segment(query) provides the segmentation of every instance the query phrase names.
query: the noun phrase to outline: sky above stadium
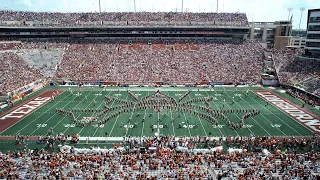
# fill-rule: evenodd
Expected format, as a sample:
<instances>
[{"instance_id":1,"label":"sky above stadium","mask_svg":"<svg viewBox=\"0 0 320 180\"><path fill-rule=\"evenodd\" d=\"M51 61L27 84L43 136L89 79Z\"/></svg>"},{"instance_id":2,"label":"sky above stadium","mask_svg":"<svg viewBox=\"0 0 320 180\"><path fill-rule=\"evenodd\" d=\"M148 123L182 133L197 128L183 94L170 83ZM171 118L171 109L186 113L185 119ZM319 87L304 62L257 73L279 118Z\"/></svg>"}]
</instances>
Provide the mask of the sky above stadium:
<instances>
[{"instance_id":1,"label":"sky above stadium","mask_svg":"<svg viewBox=\"0 0 320 180\"><path fill-rule=\"evenodd\" d=\"M291 14L293 15L293 28L298 30L301 12L300 9L302 7L306 9L302 14L301 29L306 29L307 13L307 9L320 8L320 0L219 0L218 11L221 12L242 12L246 13L249 21L261 22L264 21L288 20L291 16L289 16L288 8L292 8ZM0 0L0 9L3 10L39 11L58 12L99 12L99 0ZM182 0L136 0L136 11L151 11L156 12L160 11L173 12L177 11L181 13ZM217 0L183 0L183 7L184 11L193 12L215 12L217 7ZM101 0L101 11L108 12L134 11L134 0Z\"/></svg>"}]
</instances>

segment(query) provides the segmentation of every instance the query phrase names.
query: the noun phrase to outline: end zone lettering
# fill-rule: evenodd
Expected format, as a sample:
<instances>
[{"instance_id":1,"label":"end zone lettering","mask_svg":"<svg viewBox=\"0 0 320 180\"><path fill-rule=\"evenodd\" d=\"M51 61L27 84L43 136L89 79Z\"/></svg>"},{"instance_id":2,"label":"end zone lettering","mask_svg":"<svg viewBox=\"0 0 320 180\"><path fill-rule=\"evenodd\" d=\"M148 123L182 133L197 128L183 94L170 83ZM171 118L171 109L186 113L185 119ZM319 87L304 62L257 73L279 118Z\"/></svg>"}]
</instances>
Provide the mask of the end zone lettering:
<instances>
[{"instance_id":1,"label":"end zone lettering","mask_svg":"<svg viewBox=\"0 0 320 180\"><path fill-rule=\"evenodd\" d=\"M0 120L10 119L9 118L21 119L31 112L47 102L51 100L51 98L49 97L38 97L34 99L25 104L2 117L1 116Z\"/></svg>"},{"instance_id":2,"label":"end zone lettering","mask_svg":"<svg viewBox=\"0 0 320 180\"><path fill-rule=\"evenodd\" d=\"M264 99L269 102L276 107L297 121L301 123L307 127L318 133L320 133L320 120L303 110L298 108L289 102L286 101L271 92L267 91L255 91L255 93Z\"/></svg>"}]
</instances>

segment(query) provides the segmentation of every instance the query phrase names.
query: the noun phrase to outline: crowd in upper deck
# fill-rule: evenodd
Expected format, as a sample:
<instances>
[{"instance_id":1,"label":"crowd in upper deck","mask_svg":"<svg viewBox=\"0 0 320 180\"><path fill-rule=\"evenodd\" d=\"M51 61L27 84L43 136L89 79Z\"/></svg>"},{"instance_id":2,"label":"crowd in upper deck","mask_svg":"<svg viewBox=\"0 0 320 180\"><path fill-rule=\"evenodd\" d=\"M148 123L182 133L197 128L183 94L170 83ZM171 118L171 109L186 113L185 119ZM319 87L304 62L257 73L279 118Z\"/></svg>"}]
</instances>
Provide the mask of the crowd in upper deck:
<instances>
[{"instance_id":1,"label":"crowd in upper deck","mask_svg":"<svg viewBox=\"0 0 320 180\"><path fill-rule=\"evenodd\" d=\"M58 49L64 53L58 62L56 74L58 78L66 78L74 80L97 81L130 82L175 82L175 83L208 81L229 82L235 83L239 82L252 84L256 84L260 76L262 60L262 48L259 43L252 41L244 41L236 39L230 39L224 40L218 39L216 40L199 40L195 41L189 40L172 40L168 41L162 40L134 42L124 41L110 41L92 40L76 42L70 42L60 41L54 42L26 42L18 46L13 46L13 49L17 49L26 53L23 49L34 49L46 51L53 49ZM3 63L10 61L9 65L2 67L6 75L11 78L3 79L2 90L11 90L23 84L9 83L5 83L14 77L18 80L27 83L41 76L35 67L33 66L28 69L28 73L33 73L27 76L24 76L26 69L20 68L19 76L14 76L18 71L12 72L12 66L18 66L17 62L29 67L29 65L18 56L17 53L10 52L10 57L5 56L0 57ZM48 68L47 71L56 69Z\"/></svg>"},{"instance_id":2,"label":"crowd in upper deck","mask_svg":"<svg viewBox=\"0 0 320 180\"><path fill-rule=\"evenodd\" d=\"M235 26L239 27L248 26L248 22L246 14L242 13L191 13L187 12L183 13L169 12L139 12L135 13L131 12L114 12L92 13L62 13L40 12L12 11L0 11L0 25L5 26L41 26L45 27L64 26Z\"/></svg>"},{"instance_id":3,"label":"crowd in upper deck","mask_svg":"<svg viewBox=\"0 0 320 180\"><path fill-rule=\"evenodd\" d=\"M184 42L169 42L168 46L163 42L159 44L136 43L132 45L124 44L105 43L103 44L98 43L76 44L70 45L66 51L57 72L58 76L65 77L75 80L104 80L122 82L195 82L201 81L238 82L256 83L260 75L261 63L261 46L255 42L242 42L239 40L214 40L210 41L196 41L196 50L192 50L193 44L187 44Z\"/></svg>"}]
</instances>

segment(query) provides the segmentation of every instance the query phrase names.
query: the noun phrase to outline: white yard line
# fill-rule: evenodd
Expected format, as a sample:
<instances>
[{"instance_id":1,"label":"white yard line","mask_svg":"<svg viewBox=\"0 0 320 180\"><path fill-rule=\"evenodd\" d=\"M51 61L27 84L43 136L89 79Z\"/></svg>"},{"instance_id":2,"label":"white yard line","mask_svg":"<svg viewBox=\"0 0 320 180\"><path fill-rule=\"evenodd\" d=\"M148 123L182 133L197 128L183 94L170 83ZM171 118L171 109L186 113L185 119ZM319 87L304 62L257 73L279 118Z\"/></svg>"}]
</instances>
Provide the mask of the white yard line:
<instances>
[{"instance_id":1,"label":"white yard line","mask_svg":"<svg viewBox=\"0 0 320 180\"><path fill-rule=\"evenodd\" d=\"M107 134L111 135L113 131L113 130L120 115L118 116L117 117L111 129L110 133ZM126 101L129 95L127 94L126 98L125 99ZM105 118L107 114L105 114L104 118ZM113 103L110 105L113 105L114 101Z\"/></svg>"},{"instance_id":2,"label":"white yard line","mask_svg":"<svg viewBox=\"0 0 320 180\"><path fill-rule=\"evenodd\" d=\"M56 113L53 114L53 115L44 122L40 124L45 124L56 115L58 114ZM41 128L39 127L37 128L31 133L28 135L30 136L34 133L39 129ZM65 104L64 105L62 108L66 107L67 105L71 103L71 101ZM66 116L64 116L60 122L59 120L59 123L56 123L54 127L61 122L64 118L65 119ZM74 99L77 98L76 96Z\"/></svg>"},{"instance_id":3,"label":"white yard line","mask_svg":"<svg viewBox=\"0 0 320 180\"><path fill-rule=\"evenodd\" d=\"M172 110L173 109L170 109L170 113L171 119L170 120L172 127L173 132L173 136L175 136L175 132L174 127L175 129L174 125L174 121L172 113L173 115ZM170 95L168 91L167 90L168 94L165 95L168 95L170 98Z\"/></svg>"},{"instance_id":4,"label":"white yard line","mask_svg":"<svg viewBox=\"0 0 320 180\"><path fill-rule=\"evenodd\" d=\"M206 136L208 136L206 131L203 125L203 123L202 123L200 118L199 115L197 116L200 123L203 129ZM189 95L189 100L191 100L191 97Z\"/></svg>"},{"instance_id":5,"label":"white yard line","mask_svg":"<svg viewBox=\"0 0 320 180\"><path fill-rule=\"evenodd\" d=\"M171 118L170 122L171 121L173 132L173 136L175 136L174 123L174 121L172 117L172 110L170 109Z\"/></svg>"},{"instance_id":6,"label":"white yard line","mask_svg":"<svg viewBox=\"0 0 320 180\"><path fill-rule=\"evenodd\" d=\"M2 130L1 135L3 133L15 125L19 122L21 121L28 116L34 113L38 113L37 110L39 109L48 103L50 103L48 102L44 104L43 104L36 109L36 110L29 114L28 114L20 120L16 122L8 127L3 131ZM37 95L37 97L45 93L45 91ZM14 108L13 111L15 110ZM47 112L42 112L45 113Z\"/></svg>"},{"instance_id":7,"label":"white yard line","mask_svg":"<svg viewBox=\"0 0 320 180\"><path fill-rule=\"evenodd\" d=\"M218 126L217 128L222 136L225 136L222 132ZM237 131L233 129L234 131L237 135L238 137L239 135ZM216 95L218 93L213 89L213 91ZM217 108L218 109L220 108L214 103L213 103ZM210 96L208 92L206 91L204 92L206 92L208 96ZM219 98L219 97L218 96L218 98ZM222 99L221 98L221 100L222 100Z\"/></svg>"},{"instance_id":8,"label":"white yard line","mask_svg":"<svg viewBox=\"0 0 320 180\"><path fill-rule=\"evenodd\" d=\"M55 102L57 102L49 108L44 112L32 121L22 128L17 132L13 135L16 135L20 133L18 132L20 132L27 127L32 123L38 119L45 113L49 111L49 110L61 102L59 100L58 102L54 101ZM23 118L23 119L32 114L34 113L32 113L28 115ZM64 97L61 101L66 98L69 96L65 96L67 97ZM59 95L63 94L65 91L60 94ZM52 100L48 102L48 103L52 102Z\"/></svg>"},{"instance_id":9,"label":"white yard line","mask_svg":"<svg viewBox=\"0 0 320 180\"><path fill-rule=\"evenodd\" d=\"M131 114L130 121L127 127L126 132L124 136L125 137L126 137L129 130L130 124L133 116L134 110L135 106L136 108L136 103L133 108L133 110ZM140 93L140 91L137 92ZM128 96L127 95L127 97L128 97ZM119 116L118 115L118 117L119 117ZM117 117L117 119L118 119L118 118Z\"/></svg>"},{"instance_id":10,"label":"white yard line","mask_svg":"<svg viewBox=\"0 0 320 180\"><path fill-rule=\"evenodd\" d=\"M92 137L95 137L96 132L98 131L100 127L98 126L95 131ZM103 103L99 104L98 109L99 109L101 105L103 105L105 101ZM107 114L107 112L103 117L102 119L104 119ZM110 92L106 95L109 96L111 92L112 91L108 91ZM95 114L94 112L94 117L96 113L97 115L98 113L97 111ZM111 105L112 106L114 102L114 100ZM100 92L101 93L103 90ZM97 125L98 125L98 124L97 123Z\"/></svg>"},{"instance_id":11,"label":"white yard line","mask_svg":"<svg viewBox=\"0 0 320 180\"><path fill-rule=\"evenodd\" d=\"M251 117L257 125L258 125L270 136L272 135L258 122L252 117ZM241 100L242 100L252 108L254 109L254 107L244 99L242 97ZM261 113L259 114L263 116L262 117L271 123L269 120L270 119L268 119ZM280 130L280 129L276 127L278 130L284 134L286 134Z\"/></svg>"},{"instance_id":12,"label":"white yard line","mask_svg":"<svg viewBox=\"0 0 320 180\"><path fill-rule=\"evenodd\" d=\"M173 136L175 136L174 124L173 115L172 117L173 112L172 114L172 109L170 109L170 113L171 119L170 119L173 131ZM167 90L168 94L165 95L168 95L170 98L170 95L168 91Z\"/></svg>"},{"instance_id":13,"label":"white yard line","mask_svg":"<svg viewBox=\"0 0 320 180\"><path fill-rule=\"evenodd\" d=\"M227 92L224 93L228 95L227 96L233 101L237 103L236 104L241 108L244 109L246 108L244 108L240 105L238 104L236 100L232 100L231 96L229 96ZM253 136L255 136L255 135L251 130L251 129L246 126L246 128L250 131ZM234 113L239 119L240 120L242 119L235 113ZM229 103L225 103L229 108L230 109L232 108L227 104ZM237 93L237 88L235 92ZM223 86L224 92L225 90Z\"/></svg>"},{"instance_id":14,"label":"white yard line","mask_svg":"<svg viewBox=\"0 0 320 180\"><path fill-rule=\"evenodd\" d=\"M160 128L159 127L160 123L159 125L160 121L159 118L160 120L160 112L159 110L157 114L158 116L157 123L158 121L157 126L157 132L159 136L160 134Z\"/></svg>"},{"instance_id":15,"label":"white yard line","mask_svg":"<svg viewBox=\"0 0 320 180\"><path fill-rule=\"evenodd\" d=\"M85 98L84 98L74 107L76 107L83 102L84 99L85 101ZM71 126L67 127L67 128L63 133L64 135L65 133L70 127ZM80 115L75 118L77 119L81 116L81 112ZM87 109L90 104L86 106L85 109ZM89 96L93 91L92 91L87 95Z\"/></svg>"},{"instance_id":16,"label":"white yard line","mask_svg":"<svg viewBox=\"0 0 320 180\"><path fill-rule=\"evenodd\" d=\"M143 120L142 125L141 136L140 137L144 136L143 135L144 128L145 124ZM145 114L143 118L145 121L146 119L146 117L147 111L145 108ZM148 92L148 97L149 95L149 90Z\"/></svg>"},{"instance_id":17,"label":"white yard line","mask_svg":"<svg viewBox=\"0 0 320 180\"><path fill-rule=\"evenodd\" d=\"M189 121L187 120L185 113L183 112L183 114L185 118L185 123L187 123L187 128L188 128L189 134L191 138L192 135L191 135L191 132L189 127ZM178 93L178 91L176 91ZM191 91L192 92L192 91ZM182 102L182 101L181 101ZM188 122L188 123L187 122Z\"/></svg>"},{"instance_id":18,"label":"white yard line","mask_svg":"<svg viewBox=\"0 0 320 180\"><path fill-rule=\"evenodd\" d=\"M97 94L96 96L88 105L88 106L85 107L87 108L91 105L94 100L95 102L95 100L98 96ZM85 127L85 126L81 128L82 129L78 132L79 136L80 134ZM101 94L104 89L102 89L98 94ZM92 92L93 92L92 90L89 94ZM69 127L70 128L69 126L67 129L67 131ZM99 107L101 105L100 103ZM77 116L80 117L80 116L81 115ZM98 113L97 111L96 113ZM94 112L94 114L95 114L95 113ZM99 128L99 127L98 126L98 128ZM65 132L66 132L66 131L65 130Z\"/></svg>"},{"instance_id":19,"label":"white yard line","mask_svg":"<svg viewBox=\"0 0 320 180\"><path fill-rule=\"evenodd\" d=\"M271 136L269 132L255 120L253 119L255 118L251 117L257 125L261 127L269 136ZM246 103L251 107L254 109L247 101L242 98L241 97L240 95L239 98L240 99L244 101L246 102L244 103ZM239 107L244 109L236 100L235 102ZM270 122L267 118L262 115L266 120ZM280 129L277 130L281 131L283 133ZM227 95L231 98L228 94ZM241 95L241 90L240 93Z\"/></svg>"},{"instance_id":20,"label":"white yard line","mask_svg":"<svg viewBox=\"0 0 320 180\"><path fill-rule=\"evenodd\" d=\"M61 123L65 118L66 117L67 117L66 115L63 119L62 117L62 120L61 120L57 123L56 124L53 128L53 129ZM75 108L80 104L81 104L82 101L65 101L68 102L78 102L78 104L73 108ZM95 101L97 102L104 102L102 101ZM100 108L101 103L99 106ZM62 102L64 102L63 100ZM102 104L103 104L104 103L102 103Z\"/></svg>"},{"instance_id":21,"label":"white yard line","mask_svg":"<svg viewBox=\"0 0 320 180\"><path fill-rule=\"evenodd\" d=\"M302 134L298 131L289 125L284 121L275 114L277 113L274 113L270 110L264 106L262 105L255 99L250 96L250 98L257 102L259 105L267 110L278 119L289 127L300 135L302 136ZM280 110L276 108L276 109L280 111ZM286 115L288 114L282 113ZM262 99L265 101L267 100ZM259 98L261 98L260 95ZM289 117L292 119L290 116ZM271 123L270 120L269 122Z\"/></svg>"}]
</instances>

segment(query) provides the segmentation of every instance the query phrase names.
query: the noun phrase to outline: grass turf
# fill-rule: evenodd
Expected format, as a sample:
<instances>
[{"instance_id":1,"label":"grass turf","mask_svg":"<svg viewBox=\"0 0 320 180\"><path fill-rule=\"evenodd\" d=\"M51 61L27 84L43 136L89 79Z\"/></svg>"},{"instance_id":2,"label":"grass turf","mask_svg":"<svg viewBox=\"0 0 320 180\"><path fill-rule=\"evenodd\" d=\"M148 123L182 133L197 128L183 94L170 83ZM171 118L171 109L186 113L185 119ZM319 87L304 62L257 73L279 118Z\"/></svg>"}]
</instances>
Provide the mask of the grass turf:
<instances>
[{"instance_id":1,"label":"grass turf","mask_svg":"<svg viewBox=\"0 0 320 180\"><path fill-rule=\"evenodd\" d=\"M154 136L156 131L163 135L186 136L216 136L214 137L224 136L311 136L313 133L279 110L271 105L266 105L267 103L262 98L256 98L256 96L251 90L261 88L230 88L218 87L211 90L207 89L199 89L194 88L184 101L199 97L211 96L215 98L210 104L212 109L251 109L258 109L262 112L259 115L246 119L244 128L234 130L228 127L225 121L218 119L219 125L215 126L211 123L197 116L186 113L182 113L177 111L163 110L159 113L152 109L144 111L138 111L126 113L112 119L100 127L89 126L84 128L73 125L70 117L55 113L56 108L68 109L77 108L91 108L96 109L103 108L105 100L104 96L110 96L129 101L133 101L126 91L126 89L109 88L105 89L94 87L85 87L80 93L80 97L74 96L70 96L66 90L54 100L56 101L49 102L8 129L0 134L3 136L26 135L33 136L46 135L50 127L54 128L54 133L73 134L79 134L83 137L105 137L107 132L107 137L138 136ZM185 88L162 88L161 92L173 98L177 99L188 90ZM141 98L155 93L156 90L151 88L130 88L131 91ZM226 115L237 124L245 113L234 113ZM96 111L95 113L75 113L75 118L80 119L97 115ZM112 102L109 106L114 106L119 105L119 103ZM76 94L79 88L73 88ZM235 101L232 105L232 97L235 97ZM155 126L155 131L152 131L151 126ZM246 96L246 91L250 89L248 96ZM132 128L133 123L138 125ZM97 102L93 106L93 100ZM146 120L142 122L144 116ZM182 128L177 127L181 124ZM108 113L103 117L107 117ZM130 122L127 121L131 118Z\"/></svg>"}]
</instances>

